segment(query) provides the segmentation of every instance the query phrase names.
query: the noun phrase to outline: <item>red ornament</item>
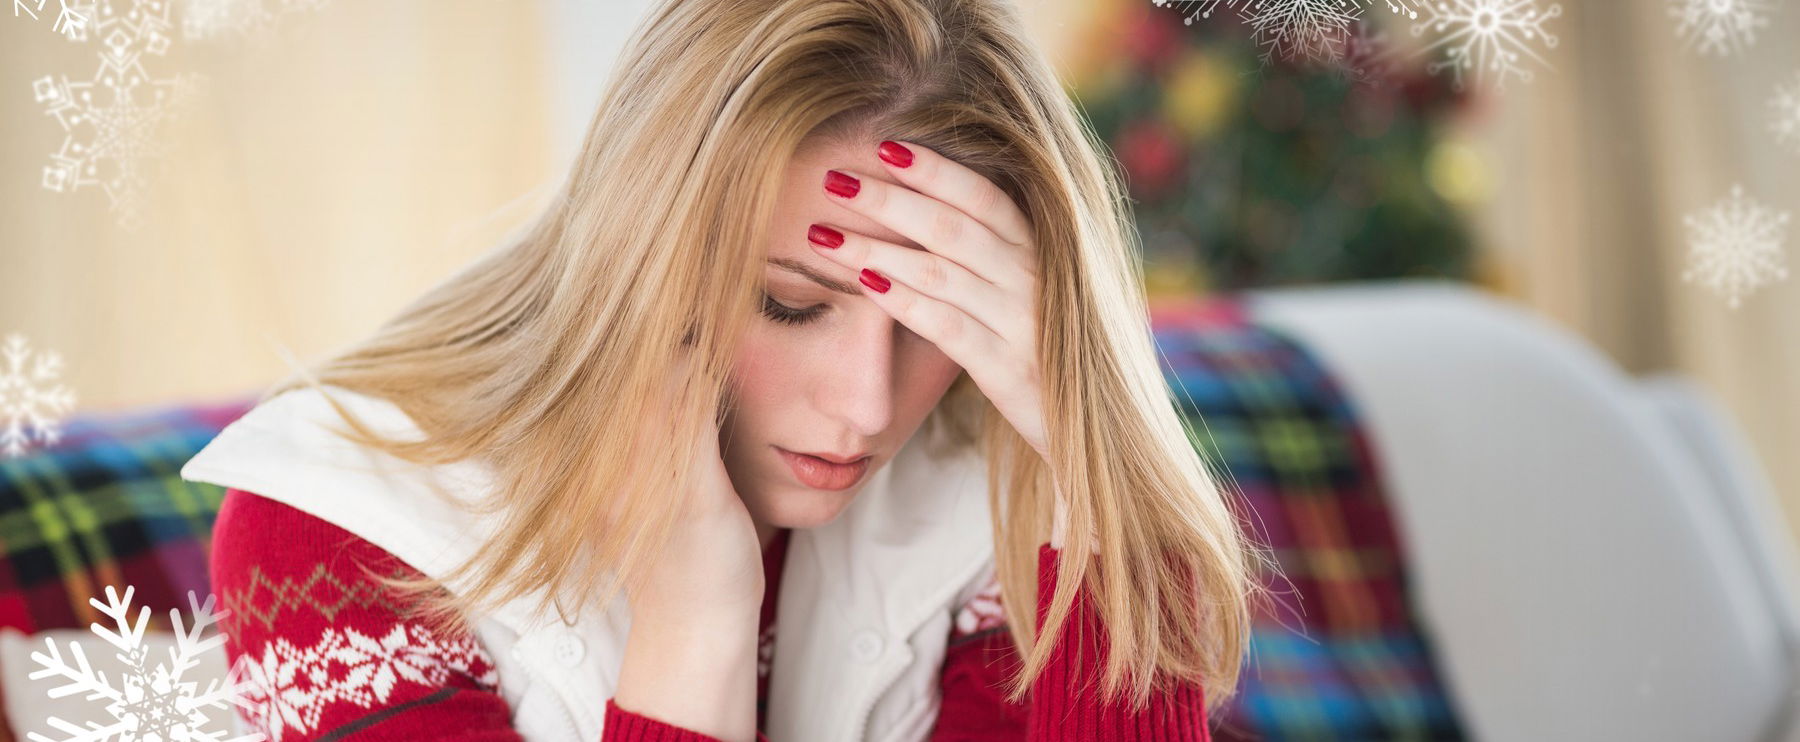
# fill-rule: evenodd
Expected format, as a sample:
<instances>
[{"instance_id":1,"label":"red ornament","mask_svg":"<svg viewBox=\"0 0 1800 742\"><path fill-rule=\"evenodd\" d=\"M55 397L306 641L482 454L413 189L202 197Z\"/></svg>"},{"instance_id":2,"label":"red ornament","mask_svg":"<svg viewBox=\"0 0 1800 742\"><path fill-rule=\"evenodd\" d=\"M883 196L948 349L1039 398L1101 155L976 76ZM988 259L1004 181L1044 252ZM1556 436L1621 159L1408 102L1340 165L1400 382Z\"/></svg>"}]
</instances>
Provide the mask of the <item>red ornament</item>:
<instances>
[{"instance_id":1,"label":"red ornament","mask_svg":"<svg viewBox=\"0 0 1800 742\"><path fill-rule=\"evenodd\" d=\"M1166 190L1186 168L1187 154L1177 133L1167 124L1159 119L1149 118L1128 123L1120 132L1116 152L1129 181L1130 190L1139 198L1152 198Z\"/></svg>"}]
</instances>

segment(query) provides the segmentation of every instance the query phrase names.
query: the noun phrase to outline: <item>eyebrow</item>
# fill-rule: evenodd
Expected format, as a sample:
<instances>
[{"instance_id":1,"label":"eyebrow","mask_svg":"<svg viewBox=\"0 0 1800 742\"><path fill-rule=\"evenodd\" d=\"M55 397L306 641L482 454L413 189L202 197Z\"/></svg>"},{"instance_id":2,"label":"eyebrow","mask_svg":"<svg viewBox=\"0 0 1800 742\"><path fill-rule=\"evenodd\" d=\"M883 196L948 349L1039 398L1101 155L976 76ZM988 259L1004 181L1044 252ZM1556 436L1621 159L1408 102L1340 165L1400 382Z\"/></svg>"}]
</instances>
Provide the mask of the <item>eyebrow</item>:
<instances>
[{"instance_id":1,"label":"eyebrow","mask_svg":"<svg viewBox=\"0 0 1800 742\"><path fill-rule=\"evenodd\" d=\"M769 258L767 262L803 276L823 287L839 293L854 295L859 295L863 292L849 284L838 281L819 273L803 262L787 258Z\"/></svg>"}]
</instances>

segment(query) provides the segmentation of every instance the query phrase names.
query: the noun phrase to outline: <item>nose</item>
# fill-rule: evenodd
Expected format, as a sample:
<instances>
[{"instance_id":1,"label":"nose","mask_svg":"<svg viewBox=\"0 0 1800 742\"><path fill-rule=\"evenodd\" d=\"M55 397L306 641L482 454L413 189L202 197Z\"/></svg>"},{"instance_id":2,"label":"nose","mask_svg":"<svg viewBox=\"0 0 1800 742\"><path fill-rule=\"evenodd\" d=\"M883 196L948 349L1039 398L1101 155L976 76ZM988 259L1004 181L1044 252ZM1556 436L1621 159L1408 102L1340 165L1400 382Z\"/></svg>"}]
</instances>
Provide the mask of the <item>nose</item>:
<instances>
[{"instance_id":1,"label":"nose","mask_svg":"<svg viewBox=\"0 0 1800 742\"><path fill-rule=\"evenodd\" d=\"M823 377L817 388L822 398L814 400L817 408L834 417L865 439L873 439L891 424L894 412L894 387L897 322L885 315L860 325L843 340L840 359L820 370Z\"/></svg>"}]
</instances>

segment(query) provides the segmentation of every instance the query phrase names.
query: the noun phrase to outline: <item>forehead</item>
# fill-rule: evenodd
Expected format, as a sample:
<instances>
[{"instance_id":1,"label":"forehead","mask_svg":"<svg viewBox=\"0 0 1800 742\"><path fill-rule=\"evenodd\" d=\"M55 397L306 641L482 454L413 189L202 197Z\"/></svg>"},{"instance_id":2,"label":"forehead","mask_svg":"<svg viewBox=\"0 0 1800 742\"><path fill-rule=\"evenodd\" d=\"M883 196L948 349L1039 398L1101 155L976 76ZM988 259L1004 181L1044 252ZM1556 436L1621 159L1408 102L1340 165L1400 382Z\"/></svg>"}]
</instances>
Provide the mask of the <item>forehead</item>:
<instances>
[{"instance_id":1,"label":"forehead","mask_svg":"<svg viewBox=\"0 0 1800 742\"><path fill-rule=\"evenodd\" d=\"M843 205L823 190L824 173L832 169L843 170L865 181L877 181L899 185L898 181L890 177L875 153L879 140L845 142L814 139L804 143L787 166L781 190L777 195L772 221L769 255L811 259L821 264L830 262L813 254L806 239L807 227L816 223L858 233L914 249L923 249L919 245L883 224Z\"/></svg>"}]
</instances>

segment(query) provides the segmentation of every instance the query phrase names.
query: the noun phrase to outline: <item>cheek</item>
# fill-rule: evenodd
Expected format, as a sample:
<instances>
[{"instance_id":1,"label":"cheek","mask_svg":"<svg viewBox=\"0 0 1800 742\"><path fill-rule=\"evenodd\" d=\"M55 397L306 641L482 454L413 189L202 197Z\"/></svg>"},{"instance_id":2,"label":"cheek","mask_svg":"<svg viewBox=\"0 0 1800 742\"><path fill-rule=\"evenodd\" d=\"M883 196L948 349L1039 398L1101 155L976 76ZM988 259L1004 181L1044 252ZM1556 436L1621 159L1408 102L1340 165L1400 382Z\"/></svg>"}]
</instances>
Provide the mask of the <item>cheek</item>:
<instances>
[{"instance_id":1,"label":"cheek","mask_svg":"<svg viewBox=\"0 0 1800 742\"><path fill-rule=\"evenodd\" d=\"M765 327L758 326L747 330L734 361L734 383L741 405L750 409L766 409L786 404L803 389L794 381L804 377L807 370L831 364L830 353L822 353L818 343L800 342L795 333L785 333Z\"/></svg>"}]
</instances>

